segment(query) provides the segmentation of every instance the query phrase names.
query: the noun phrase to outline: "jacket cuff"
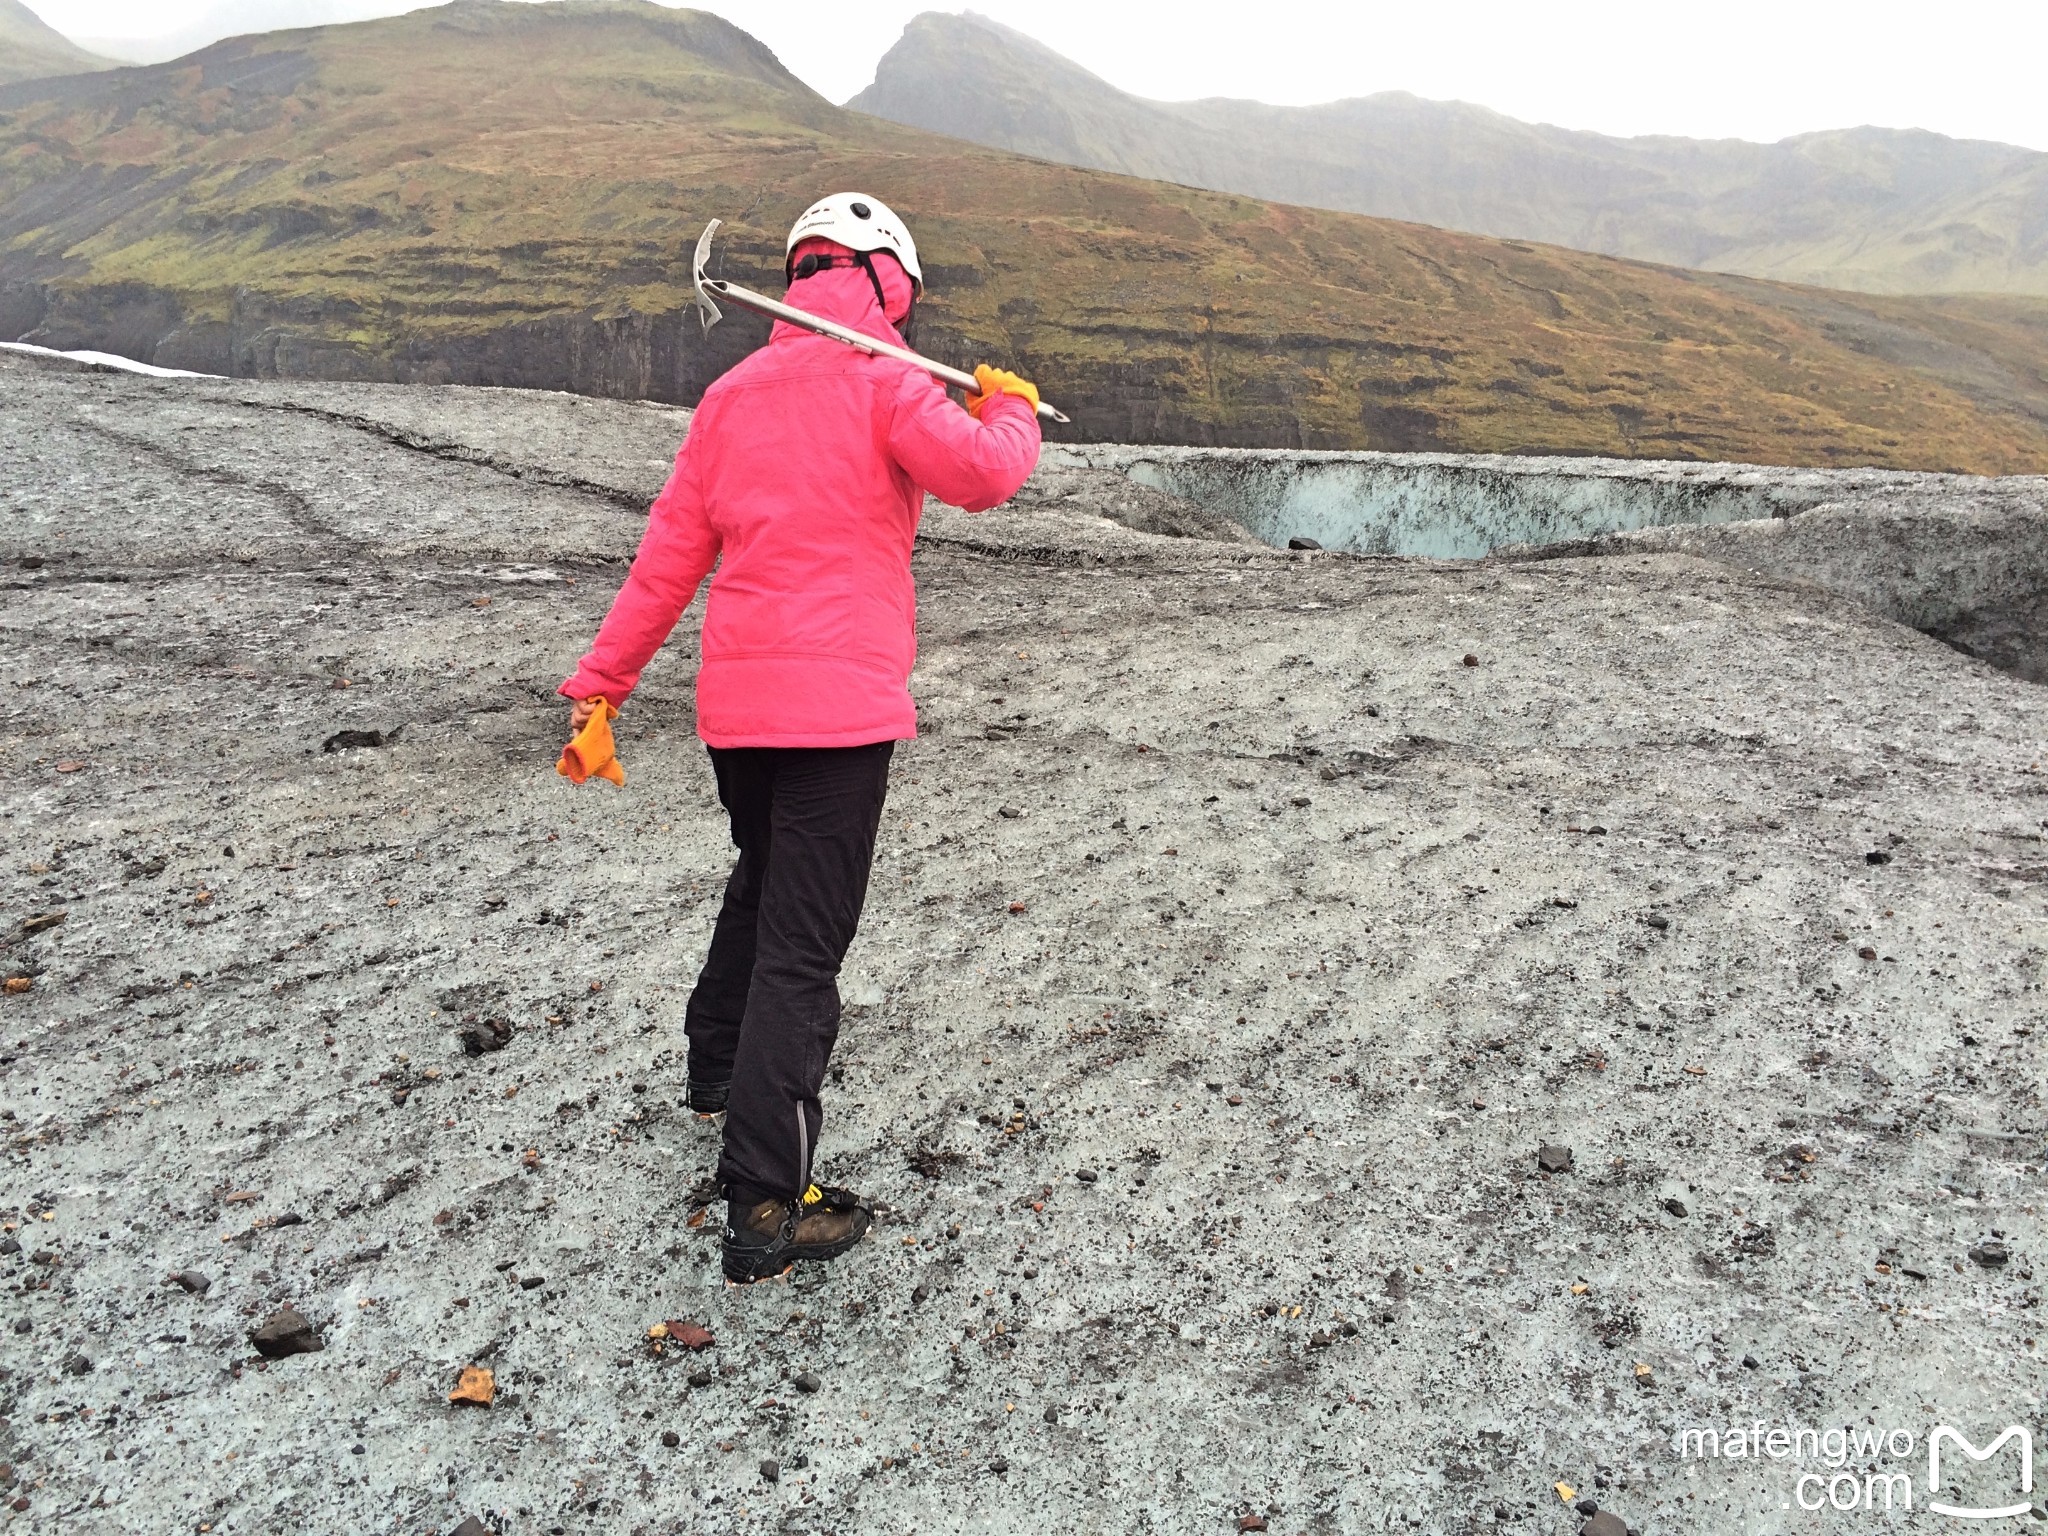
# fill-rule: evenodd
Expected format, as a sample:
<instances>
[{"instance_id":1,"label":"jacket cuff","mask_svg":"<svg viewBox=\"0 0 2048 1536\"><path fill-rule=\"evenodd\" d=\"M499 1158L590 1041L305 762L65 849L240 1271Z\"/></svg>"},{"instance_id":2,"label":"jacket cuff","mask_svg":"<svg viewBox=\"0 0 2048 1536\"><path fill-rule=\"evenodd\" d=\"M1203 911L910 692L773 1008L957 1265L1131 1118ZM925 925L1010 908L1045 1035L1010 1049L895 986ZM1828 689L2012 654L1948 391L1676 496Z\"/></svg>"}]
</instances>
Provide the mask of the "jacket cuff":
<instances>
[{"instance_id":1,"label":"jacket cuff","mask_svg":"<svg viewBox=\"0 0 2048 1536\"><path fill-rule=\"evenodd\" d=\"M1000 410L1014 404L1022 418L1035 423L1037 419L1036 412L1027 397L1005 391L988 398L982 409L981 420L986 421L992 408Z\"/></svg>"},{"instance_id":2,"label":"jacket cuff","mask_svg":"<svg viewBox=\"0 0 2048 1536\"><path fill-rule=\"evenodd\" d=\"M621 709L631 690L605 685L580 673L564 681L556 690L559 695L574 702L583 702L593 697L602 697L616 710Z\"/></svg>"}]
</instances>

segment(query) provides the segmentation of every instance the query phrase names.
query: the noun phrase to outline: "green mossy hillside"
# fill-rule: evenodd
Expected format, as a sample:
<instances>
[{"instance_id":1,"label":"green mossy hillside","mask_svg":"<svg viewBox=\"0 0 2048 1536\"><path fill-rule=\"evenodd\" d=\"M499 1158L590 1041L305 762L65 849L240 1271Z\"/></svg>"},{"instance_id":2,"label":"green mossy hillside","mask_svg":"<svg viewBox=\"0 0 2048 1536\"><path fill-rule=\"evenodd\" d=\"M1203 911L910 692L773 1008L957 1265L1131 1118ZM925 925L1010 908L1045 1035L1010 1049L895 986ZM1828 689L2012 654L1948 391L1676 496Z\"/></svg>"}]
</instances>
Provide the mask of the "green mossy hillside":
<instances>
[{"instance_id":1,"label":"green mossy hillside","mask_svg":"<svg viewBox=\"0 0 2048 1536\"><path fill-rule=\"evenodd\" d=\"M687 309L687 251L706 218L725 218L727 273L772 282L786 225L820 191L858 186L892 202L914 224L931 278L919 341L951 360L998 359L1031 371L1087 437L1288 446L1581 453L2007 471L2048 469L2048 306L2021 299L1881 300L1716 276L1052 165L835 108L790 76L760 42L713 16L623 0L516 5L461 1L401 18L228 41L167 66L0 89L0 332L223 371L523 384L687 400L761 333L738 319L702 341Z\"/></svg>"}]
</instances>

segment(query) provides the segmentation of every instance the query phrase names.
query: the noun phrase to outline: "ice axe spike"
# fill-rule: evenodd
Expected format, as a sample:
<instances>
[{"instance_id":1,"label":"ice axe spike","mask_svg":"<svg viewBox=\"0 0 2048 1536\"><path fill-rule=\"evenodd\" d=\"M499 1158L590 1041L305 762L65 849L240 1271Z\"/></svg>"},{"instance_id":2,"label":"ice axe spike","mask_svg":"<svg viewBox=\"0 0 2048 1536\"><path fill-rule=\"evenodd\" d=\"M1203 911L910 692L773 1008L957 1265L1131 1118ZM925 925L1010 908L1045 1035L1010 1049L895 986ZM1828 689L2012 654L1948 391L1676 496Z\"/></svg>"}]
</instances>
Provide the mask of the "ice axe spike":
<instances>
[{"instance_id":1,"label":"ice axe spike","mask_svg":"<svg viewBox=\"0 0 2048 1536\"><path fill-rule=\"evenodd\" d=\"M720 220L710 220L698 241L693 262L693 289L702 327L706 332L723 317L713 295L746 309L788 323L872 355L891 357L916 367L942 381L972 392L979 388L973 375L814 315L731 282L708 277L705 270ZM1052 406L1040 400L1036 414L1059 424L1070 424L1070 418Z\"/></svg>"}]
</instances>

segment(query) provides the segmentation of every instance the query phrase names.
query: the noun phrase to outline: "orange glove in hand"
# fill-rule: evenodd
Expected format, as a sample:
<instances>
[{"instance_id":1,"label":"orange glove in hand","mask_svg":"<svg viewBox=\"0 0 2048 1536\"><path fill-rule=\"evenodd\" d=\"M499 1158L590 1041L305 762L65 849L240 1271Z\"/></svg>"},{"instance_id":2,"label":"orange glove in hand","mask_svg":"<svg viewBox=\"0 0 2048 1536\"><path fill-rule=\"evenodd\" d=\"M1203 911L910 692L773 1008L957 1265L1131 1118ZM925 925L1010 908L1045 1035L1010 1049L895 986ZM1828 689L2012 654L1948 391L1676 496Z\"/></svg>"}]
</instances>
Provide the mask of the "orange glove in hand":
<instances>
[{"instance_id":1,"label":"orange glove in hand","mask_svg":"<svg viewBox=\"0 0 2048 1536\"><path fill-rule=\"evenodd\" d=\"M558 773L579 785L594 775L623 788L625 773L615 757L615 745L610 723L619 711L601 698L588 700L597 707L585 726L565 748L556 766Z\"/></svg>"},{"instance_id":2,"label":"orange glove in hand","mask_svg":"<svg viewBox=\"0 0 2048 1536\"><path fill-rule=\"evenodd\" d=\"M966 409L978 420L988 399L1000 394L1010 394L1026 399L1035 414L1040 403L1036 386L1015 373L999 370L984 364L976 367L977 392L969 394L966 399Z\"/></svg>"}]
</instances>

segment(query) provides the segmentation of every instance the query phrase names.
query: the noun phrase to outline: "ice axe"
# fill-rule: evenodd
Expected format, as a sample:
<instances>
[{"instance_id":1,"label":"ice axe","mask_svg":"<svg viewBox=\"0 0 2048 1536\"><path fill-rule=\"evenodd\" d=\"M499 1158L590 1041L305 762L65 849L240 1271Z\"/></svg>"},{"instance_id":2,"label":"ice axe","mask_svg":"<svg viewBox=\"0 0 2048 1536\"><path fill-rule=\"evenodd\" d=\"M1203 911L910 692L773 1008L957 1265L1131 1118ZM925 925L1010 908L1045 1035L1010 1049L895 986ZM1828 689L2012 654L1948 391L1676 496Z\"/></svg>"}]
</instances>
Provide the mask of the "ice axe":
<instances>
[{"instance_id":1,"label":"ice axe","mask_svg":"<svg viewBox=\"0 0 2048 1536\"><path fill-rule=\"evenodd\" d=\"M938 379L971 392L979 389L975 376L930 359L908 349L885 342L781 302L737 284L707 276L705 270L721 220L713 219L707 224L697 244L693 264L693 286L703 328L706 332L723 317L713 295L749 310L788 323L872 355L889 357L915 366ZM1055 423L1070 424L1070 418L1041 399L1036 414Z\"/></svg>"}]
</instances>

